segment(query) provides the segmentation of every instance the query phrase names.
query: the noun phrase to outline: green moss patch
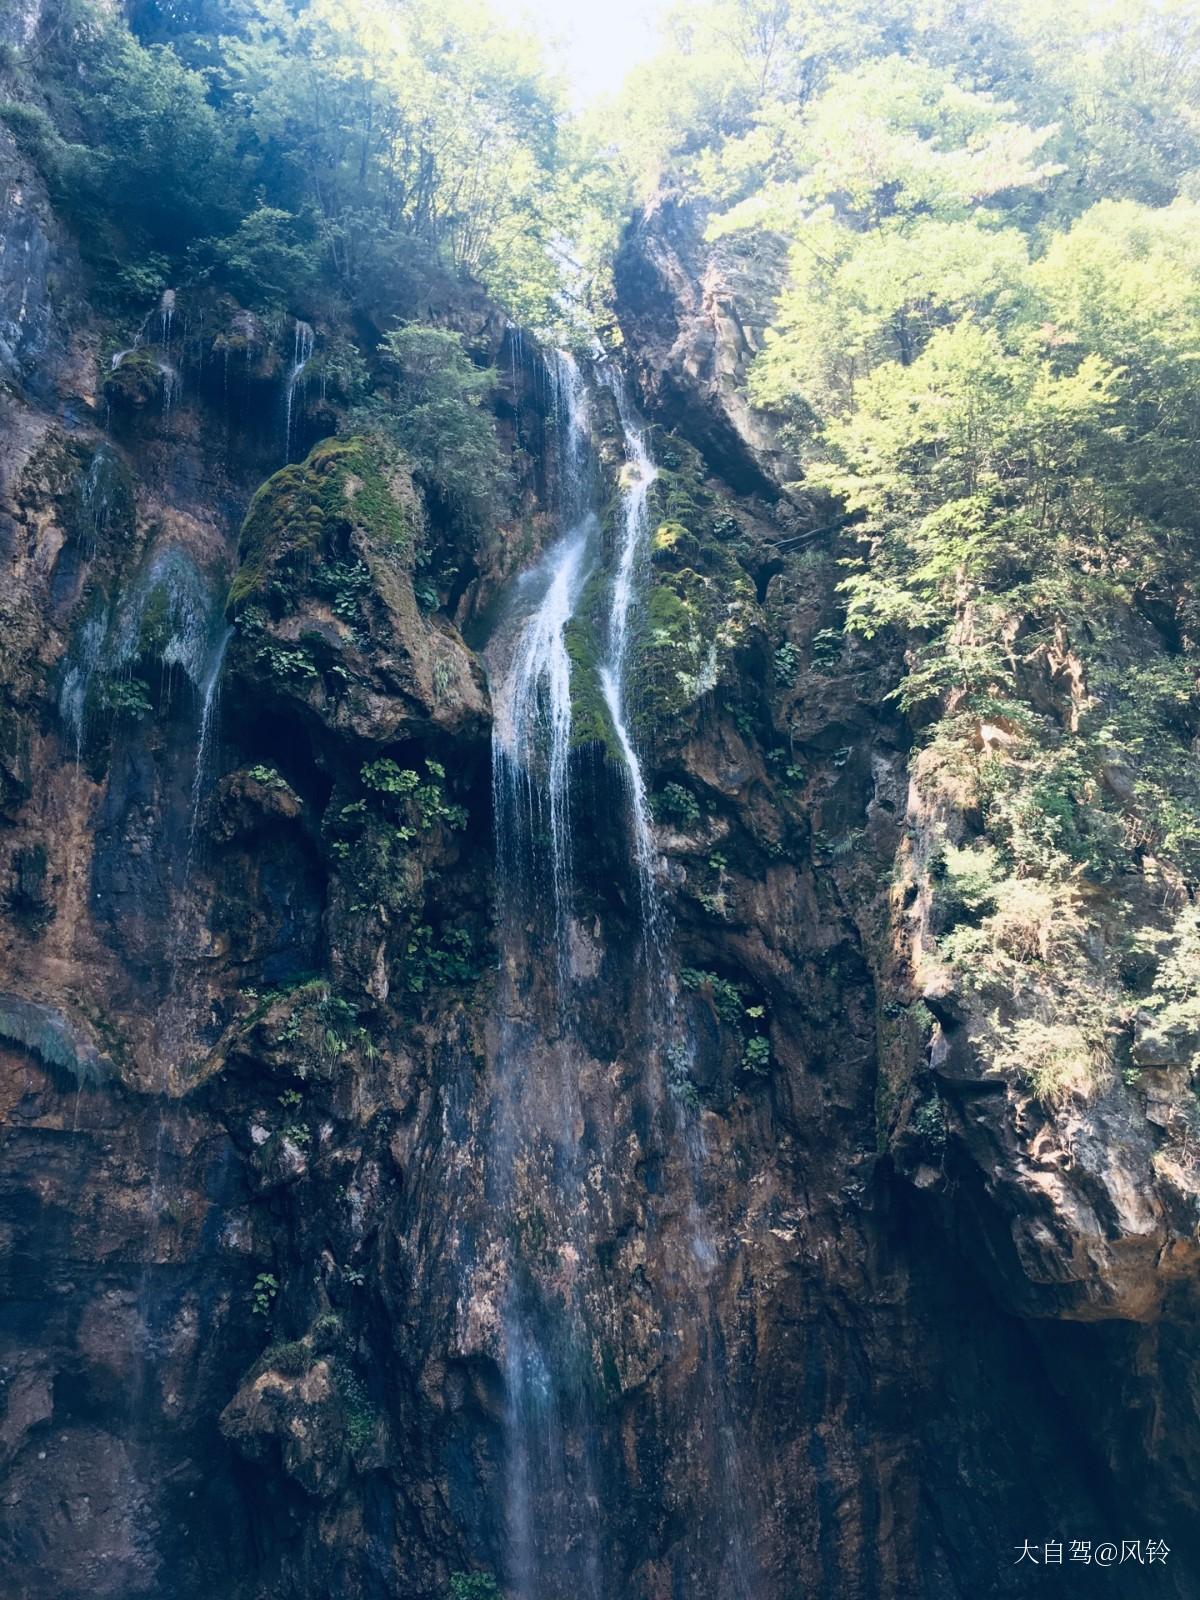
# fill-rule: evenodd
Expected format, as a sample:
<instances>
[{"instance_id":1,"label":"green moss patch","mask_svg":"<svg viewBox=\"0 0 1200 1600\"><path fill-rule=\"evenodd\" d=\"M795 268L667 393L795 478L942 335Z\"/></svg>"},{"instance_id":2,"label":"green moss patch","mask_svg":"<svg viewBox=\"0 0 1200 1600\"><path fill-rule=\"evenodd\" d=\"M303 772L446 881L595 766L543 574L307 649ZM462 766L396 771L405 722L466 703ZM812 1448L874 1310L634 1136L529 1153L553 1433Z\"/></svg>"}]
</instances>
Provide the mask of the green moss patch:
<instances>
[{"instance_id":1,"label":"green moss patch","mask_svg":"<svg viewBox=\"0 0 1200 1600\"><path fill-rule=\"evenodd\" d=\"M159 360L148 351L135 349L125 353L118 364L105 379L103 390L107 403L117 410L138 411L161 403L164 389L164 374Z\"/></svg>"},{"instance_id":2,"label":"green moss patch","mask_svg":"<svg viewBox=\"0 0 1200 1600\"><path fill-rule=\"evenodd\" d=\"M607 755L619 760L615 732L600 682L599 668L602 657L611 579L607 573L595 572L586 584L575 612L565 631L564 641L571 665L572 726L570 739L573 746L599 744Z\"/></svg>"},{"instance_id":3,"label":"green moss patch","mask_svg":"<svg viewBox=\"0 0 1200 1600\"><path fill-rule=\"evenodd\" d=\"M691 446L672 435L660 435L656 442L659 470L650 494L650 513L656 519L650 543L651 577L643 608L635 614L631 674L641 690L636 710L638 737L647 741L719 684L733 654L761 620L751 577L738 560L739 546L730 536L730 517L722 499L705 483L703 461Z\"/></svg>"},{"instance_id":4,"label":"green moss patch","mask_svg":"<svg viewBox=\"0 0 1200 1600\"><path fill-rule=\"evenodd\" d=\"M289 593L321 561L343 558L356 535L375 549L411 558L416 548L416 500L405 496L403 480L388 465L377 446L364 437L326 439L315 446L303 463L285 466L260 487L251 503L241 531L241 564L229 591L228 608L234 612L253 599L277 612L287 609Z\"/></svg>"}]
</instances>

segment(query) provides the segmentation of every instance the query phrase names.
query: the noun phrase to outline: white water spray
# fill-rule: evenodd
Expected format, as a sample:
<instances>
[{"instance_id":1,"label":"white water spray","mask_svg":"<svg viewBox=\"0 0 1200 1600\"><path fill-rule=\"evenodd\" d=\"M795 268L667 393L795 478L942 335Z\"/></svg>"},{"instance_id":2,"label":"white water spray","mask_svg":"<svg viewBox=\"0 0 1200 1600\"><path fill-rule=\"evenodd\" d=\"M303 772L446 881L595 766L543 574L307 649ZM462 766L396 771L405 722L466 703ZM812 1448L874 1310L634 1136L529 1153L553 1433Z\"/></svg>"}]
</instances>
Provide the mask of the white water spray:
<instances>
[{"instance_id":1,"label":"white water spray","mask_svg":"<svg viewBox=\"0 0 1200 1600\"><path fill-rule=\"evenodd\" d=\"M621 374L610 369L605 375L616 401L627 459L622 474L623 512L622 537L613 585L608 634L608 655L599 672L600 684L622 756L631 802L631 824L647 952L652 968L651 978L662 982L664 997L672 993L667 970L663 918L658 890L659 856L654 842L651 813L642 768L629 725L626 676L630 621L636 605L638 584L649 556L649 493L657 474L642 427L634 419Z\"/></svg>"},{"instance_id":2,"label":"white water spray","mask_svg":"<svg viewBox=\"0 0 1200 1600\"><path fill-rule=\"evenodd\" d=\"M563 911L570 870L570 816L567 778L571 724L570 664L565 635L585 573L585 556L593 524L574 529L552 547L536 576L546 584L540 600L521 626L514 644L510 669L498 686L495 701L495 773L502 803L511 796L524 805L532 825L538 824L543 808L548 826L551 877L556 911Z\"/></svg>"},{"instance_id":3,"label":"white water spray","mask_svg":"<svg viewBox=\"0 0 1200 1600\"><path fill-rule=\"evenodd\" d=\"M599 528L594 513L584 513L548 551L538 566L519 580L511 614L488 651L494 705L493 782L501 884L518 888L527 876L548 878L553 908L561 1002L569 982L567 925L570 911L571 841L569 762L572 717L571 666L566 634L591 566ZM573 521L587 495L581 483L587 440L584 384L573 359L560 353L551 366L560 403L560 466L563 516ZM541 838L549 844L538 874L536 842ZM519 859L522 846L530 852L528 860Z\"/></svg>"},{"instance_id":4,"label":"white water spray","mask_svg":"<svg viewBox=\"0 0 1200 1600\"><path fill-rule=\"evenodd\" d=\"M292 432L295 393L313 353L314 345L314 331L307 322L297 319L295 323L293 361L286 384L285 417L285 461L291 461Z\"/></svg>"}]
</instances>

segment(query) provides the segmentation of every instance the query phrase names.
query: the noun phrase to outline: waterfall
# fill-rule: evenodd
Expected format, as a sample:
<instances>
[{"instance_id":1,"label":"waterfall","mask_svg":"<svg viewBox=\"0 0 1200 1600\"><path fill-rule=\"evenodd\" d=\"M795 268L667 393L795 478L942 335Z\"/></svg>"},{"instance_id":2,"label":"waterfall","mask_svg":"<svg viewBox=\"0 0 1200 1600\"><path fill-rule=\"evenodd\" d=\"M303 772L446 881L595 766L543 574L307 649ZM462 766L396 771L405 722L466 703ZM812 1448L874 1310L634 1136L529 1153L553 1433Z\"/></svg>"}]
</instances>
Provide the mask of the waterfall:
<instances>
[{"instance_id":1,"label":"waterfall","mask_svg":"<svg viewBox=\"0 0 1200 1600\"><path fill-rule=\"evenodd\" d=\"M600 681L621 754L629 793L633 852L639 880L648 1000L664 1009L653 1031L667 1083L673 1082L677 1060L690 1061L693 1045L675 1006L676 986L669 953L670 931L660 892L660 859L655 845L644 775L629 726L626 671L630 621L648 565L650 532L649 493L657 473L644 431L633 414L621 373L610 369L604 375L616 401L626 457L621 481L623 509L621 542L612 586L606 659L600 669ZM704 1412L710 1420L715 1526L705 1525L706 1538L714 1538L718 1527L726 1540L722 1600L753 1600L758 1588L753 1555L746 1541L747 1490L727 1387L710 1348L699 1373ZM701 1303L687 1306L686 1319L703 1323L711 1348L721 1326L713 1296L713 1276L718 1256L703 1202L703 1166L706 1150L701 1122L674 1100L676 1136L682 1144L691 1187L688 1209L689 1248L695 1271L683 1274L685 1285L696 1293L695 1274L702 1278ZM675 1308L672 1298L666 1309L669 1320Z\"/></svg>"},{"instance_id":2,"label":"waterfall","mask_svg":"<svg viewBox=\"0 0 1200 1600\"><path fill-rule=\"evenodd\" d=\"M587 554L597 527L592 517L559 539L535 573L530 587L541 590L540 599L520 623L507 672L498 683L494 701L493 782L502 890L523 891L523 869L528 868L538 877L535 859L521 860L521 844L537 845L540 834L548 839L545 873L549 880L560 957L563 951L570 882L570 820L568 762L571 722L570 663L564 635L587 571Z\"/></svg>"},{"instance_id":3,"label":"waterfall","mask_svg":"<svg viewBox=\"0 0 1200 1600\"><path fill-rule=\"evenodd\" d=\"M537 882L548 884L553 921L561 1004L569 983L568 936L571 866L569 768L572 704L566 630L591 567L599 526L594 512L582 510L587 488L583 481L587 434L584 386L575 361L561 352L550 362L561 403L559 427L561 493L560 514L569 526L537 566L519 580L509 614L488 649L489 674L493 683L493 788L502 907L513 909Z\"/></svg>"},{"instance_id":4,"label":"waterfall","mask_svg":"<svg viewBox=\"0 0 1200 1600\"><path fill-rule=\"evenodd\" d=\"M623 506L621 543L612 589L606 658L599 670L601 688L621 753L629 791L634 858L639 880L644 938L651 963L656 969L651 978L662 979L662 994L669 1000L673 990L666 967L665 941L658 885L659 858L654 843L649 803L642 769L628 723L626 671L630 618L636 603L637 584L647 562L649 546L649 492L657 474L643 430L633 416L621 373L609 368L604 376L615 397L627 461L621 479Z\"/></svg>"},{"instance_id":5,"label":"waterfall","mask_svg":"<svg viewBox=\"0 0 1200 1600\"><path fill-rule=\"evenodd\" d=\"M312 356L314 347L314 331L307 322L296 319L294 329L293 363L286 382L285 399L285 461L291 461L292 429L294 398L297 387Z\"/></svg>"},{"instance_id":6,"label":"waterfall","mask_svg":"<svg viewBox=\"0 0 1200 1600\"><path fill-rule=\"evenodd\" d=\"M463 1307L494 1306L504 1393L503 1491L507 1578L514 1600L617 1600L617 1575L605 1568L613 1511L600 1497L622 1481L620 1452L601 1393L605 1270L597 1258L607 1169L616 1156L589 1122L598 1109L579 1087L590 1060L578 1034L579 991L573 956L572 814L581 796L571 794L572 628L600 554L601 539L586 382L575 361L561 352L545 361L544 383L555 431L558 534L537 563L516 581L485 653L494 711L492 761L501 956L491 1062L491 1100L483 1167L489 1224L472 1260ZM754 1600L757 1588L740 1523L745 1510L739 1452L724 1386L716 1296L718 1257L703 1204L703 1137L694 1114L673 1096L659 1097L658 1138L690 1189L683 1217L668 1197L646 1194L646 1230L667 1262L660 1311L664 1338L682 1351L700 1327L704 1358L688 1384L690 1412L680 1418L681 1445L706 1461L712 1498L696 1502L689 1538L722 1541L725 1600ZM614 391L624 442L621 509L605 609L598 618L591 600L575 626L595 632L598 678L625 781L629 847L640 890L641 957L634 970L653 1016L642 1075L648 1099L691 1045L675 1005L669 929L644 775L631 722L629 672L638 609L649 573L650 493L656 473L645 432L635 419L618 373L601 369L600 378Z\"/></svg>"},{"instance_id":7,"label":"waterfall","mask_svg":"<svg viewBox=\"0 0 1200 1600\"><path fill-rule=\"evenodd\" d=\"M584 1301L592 1267L578 1141L581 1110L570 1006L572 853L569 763L572 722L571 669L567 632L599 548L599 521L590 504L586 388L574 360L561 352L547 359L546 383L555 397L559 534L538 563L518 579L485 655L494 703L493 780L502 958L494 1062L493 1111L485 1165L490 1213L502 1222L507 1269L500 1316L500 1360L505 1382L504 1504L509 1576L519 1600L603 1600L598 1551L598 1504L593 1463L593 1370ZM529 995L545 979L553 981L557 1031L543 1031L530 1020ZM546 1231L539 1244L530 1244L530 1228ZM548 1275L544 1263L552 1255L560 1266Z\"/></svg>"}]
</instances>

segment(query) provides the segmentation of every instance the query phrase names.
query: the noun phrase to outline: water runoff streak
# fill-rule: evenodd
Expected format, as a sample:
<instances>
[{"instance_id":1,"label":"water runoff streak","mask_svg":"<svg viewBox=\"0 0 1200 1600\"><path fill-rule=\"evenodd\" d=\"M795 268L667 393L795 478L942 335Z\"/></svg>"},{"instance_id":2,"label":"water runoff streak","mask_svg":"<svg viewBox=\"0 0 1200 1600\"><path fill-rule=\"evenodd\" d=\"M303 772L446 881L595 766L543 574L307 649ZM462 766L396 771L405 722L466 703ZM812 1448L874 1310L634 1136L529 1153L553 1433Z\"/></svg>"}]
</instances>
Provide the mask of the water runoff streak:
<instances>
[{"instance_id":1,"label":"water runoff streak","mask_svg":"<svg viewBox=\"0 0 1200 1600\"><path fill-rule=\"evenodd\" d=\"M297 388L300 384L314 349L314 333L312 327L306 322L296 319L294 329L293 360L285 386L285 461L291 462L294 401Z\"/></svg>"},{"instance_id":2,"label":"water runoff streak","mask_svg":"<svg viewBox=\"0 0 1200 1600\"><path fill-rule=\"evenodd\" d=\"M573 359L560 353L548 360L547 383L556 417L560 534L536 566L520 578L485 655L494 704L493 773L501 952L487 1186L488 1206L502 1225L507 1266L501 1313L508 1583L515 1600L618 1600L616 1575L605 1568L605 1513L598 1487L618 1480L600 1469L604 1434L589 1308L603 1294L589 1210L588 1156L578 1148L586 1121L578 1081L585 1054L575 1037L572 959L571 623L599 553L598 487L590 441L585 383ZM601 367L599 375L615 395L626 458L607 616L599 620L599 679L626 779L631 854L639 884L644 974L650 1003L661 1008L650 1039L649 1073L668 1072L670 1053L688 1047L675 1007L668 930L645 780L627 707L630 646L649 569L650 493L656 475L645 432L633 414L619 372ZM754 1600L755 1589L736 1529L742 1511L737 1454L715 1355L719 1325L709 1294L716 1258L701 1199L702 1145L690 1114L667 1108L662 1137L674 1143L693 1185L689 1217L663 1317L668 1327L699 1318L707 1329L697 1395L714 1504L696 1507L694 1537L724 1542L727 1600ZM550 979L556 992L553 1007L538 1003Z\"/></svg>"},{"instance_id":3,"label":"water runoff streak","mask_svg":"<svg viewBox=\"0 0 1200 1600\"><path fill-rule=\"evenodd\" d=\"M601 1584L593 1448L592 1362L584 1301L590 1264L589 1231L580 1204L578 1055L572 1034L570 936L572 860L569 766L572 714L567 630L596 559L600 525L591 504L586 389L574 359L562 352L549 357L547 378L556 413L558 512L563 531L536 566L518 580L509 607L485 653L494 704L493 781L502 954L488 1185L490 1207L507 1227L509 1262L502 1311L502 1365L505 1381L505 1509L510 1583L519 1600L608 1600ZM547 1031L536 988L548 978L553 980L556 1030ZM551 1273L540 1264L551 1258L559 1264Z\"/></svg>"},{"instance_id":4,"label":"water runoff streak","mask_svg":"<svg viewBox=\"0 0 1200 1600\"><path fill-rule=\"evenodd\" d=\"M667 979L666 947L658 887L658 854L654 845L649 804L642 768L630 731L626 697L626 670L630 623L649 553L649 493L657 474L643 429L635 422L621 373L610 368L605 375L616 401L627 460L622 476L623 504L622 537L613 585L608 634L608 653L599 673L602 691L622 755L630 797L634 859L638 876L646 953L655 978ZM672 987L665 982L662 993L669 996Z\"/></svg>"},{"instance_id":5,"label":"water runoff streak","mask_svg":"<svg viewBox=\"0 0 1200 1600\"><path fill-rule=\"evenodd\" d=\"M643 772L629 725L626 672L630 627L648 571L650 535L650 492L657 473L644 428L635 417L621 373L611 368L603 374L616 400L626 457L622 480L622 537L612 589L607 658L600 670L601 685L623 759L629 797L633 853L639 879L648 998L664 1008L650 1029L667 1082L690 1067L694 1047L675 1005L676 987L671 961L669 919L661 899L660 866ZM744 1534L748 1507L739 1444L717 1347L721 1330L713 1294L717 1253L703 1201L704 1134L699 1119L676 1104L675 1134L682 1144L691 1187L687 1226L692 1264L681 1272L679 1290L669 1295L664 1311L669 1325L675 1311L703 1326L705 1353L698 1375L703 1414L710 1419L709 1441L711 1498L702 1535L711 1545L721 1540L723 1551L722 1595L729 1600L754 1600L757 1584L754 1562Z\"/></svg>"}]
</instances>

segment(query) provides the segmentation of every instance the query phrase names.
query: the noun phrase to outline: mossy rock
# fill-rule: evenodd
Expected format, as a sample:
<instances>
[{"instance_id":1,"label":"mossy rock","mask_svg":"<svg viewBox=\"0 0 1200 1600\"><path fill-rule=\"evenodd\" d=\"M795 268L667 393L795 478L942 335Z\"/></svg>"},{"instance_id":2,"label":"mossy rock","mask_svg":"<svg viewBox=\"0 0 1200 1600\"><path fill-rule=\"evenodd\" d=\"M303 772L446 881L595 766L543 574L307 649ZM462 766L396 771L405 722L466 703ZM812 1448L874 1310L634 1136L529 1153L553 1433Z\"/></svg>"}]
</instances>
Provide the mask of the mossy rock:
<instances>
[{"instance_id":1,"label":"mossy rock","mask_svg":"<svg viewBox=\"0 0 1200 1600\"><path fill-rule=\"evenodd\" d=\"M651 557L655 563L675 566L683 562L694 564L701 557L701 546L699 541L682 522L669 521L660 524L653 533L651 541Z\"/></svg>"},{"instance_id":2,"label":"mossy rock","mask_svg":"<svg viewBox=\"0 0 1200 1600\"><path fill-rule=\"evenodd\" d=\"M419 526L418 502L405 475L389 465L376 445L369 438L330 438L315 445L303 463L286 466L260 487L252 501L241 530L241 564L231 586L227 607L232 613L253 599L280 609L290 587L320 561L343 554L356 534L374 549L400 555L411 561L415 551Z\"/></svg>"},{"instance_id":3,"label":"mossy rock","mask_svg":"<svg viewBox=\"0 0 1200 1600\"><path fill-rule=\"evenodd\" d=\"M161 658L173 631L174 614L173 596L167 583L161 582L155 585L147 596L142 610L135 654L136 658Z\"/></svg>"},{"instance_id":4,"label":"mossy rock","mask_svg":"<svg viewBox=\"0 0 1200 1600\"><path fill-rule=\"evenodd\" d=\"M103 390L106 401L115 411L138 412L161 404L164 396L165 376L161 363L148 351L135 349L125 353L118 364L104 380Z\"/></svg>"},{"instance_id":5,"label":"mossy rock","mask_svg":"<svg viewBox=\"0 0 1200 1600\"><path fill-rule=\"evenodd\" d=\"M716 687L736 650L760 620L752 581L723 548L712 544L700 545L698 564L671 565L676 557L700 543L689 535L657 549L645 605L635 622L632 670L643 690L637 713L639 737L651 738Z\"/></svg>"},{"instance_id":6,"label":"mossy rock","mask_svg":"<svg viewBox=\"0 0 1200 1600\"><path fill-rule=\"evenodd\" d=\"M660 434L655 441L659 470L650 492L650 513L656 520L650 543L651 579L644 604L633 623L631 674L642 690L635 711L636 732L641 741L652 740L710 691L728 671L730 659L761 621L753 580L741 561L740 527L720 495L707 484L702 456L689 444L672 434Z\"/></svg>"},{"instance_id":7,"label":"mossy rock","mask_svg":"<svg viewBox=\"0 0 1200 1600\"><path fill-rule=\"evenodd\" d=\"M610 580L607 574L597 571L589 580L564 634L564 641L571 666L570 680L572 704L571 745L577 747L592 744L600 746L606 755L615 760L621 760L611 716L601 686L599 674Z\"/></svg>"},{"instance_id":8,"label":"mossy rock","mask_svg":"<svg viewBox=\"0 0 1200 1600\"><path fill-rule=\"evenodd\" d=\"M638 689L630 701L635 738L648 745L716 685L745 637L761 624L753 580L742 565L732 534L741 531L724 502L705 482L703 459L691 445L671 434L657 434L654 447L658 470L648 498L653 530L649 539L650 575L642 602L632 613L628 681ZM622 759L599 676L607 625L611 572L600 571L588 582L564 637L571 663L572 745L598 744L614 761Z\"/></svg>"},{"instance_id":9,"label":"mossy rock","mask_svg":"<svg viewBox=\"0 0 1200 1600\"><path fill-rule=\"evenodd\" d=\"M650 511L661 523L682 525L702 540L712 534L710 522L715 498L706 484L704 462L698 451L675 434L659 434L656 443L657 474L650 490Z\"/></svg>"}]
</instances>

